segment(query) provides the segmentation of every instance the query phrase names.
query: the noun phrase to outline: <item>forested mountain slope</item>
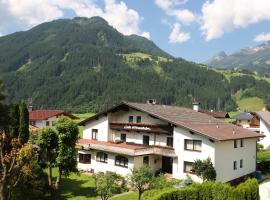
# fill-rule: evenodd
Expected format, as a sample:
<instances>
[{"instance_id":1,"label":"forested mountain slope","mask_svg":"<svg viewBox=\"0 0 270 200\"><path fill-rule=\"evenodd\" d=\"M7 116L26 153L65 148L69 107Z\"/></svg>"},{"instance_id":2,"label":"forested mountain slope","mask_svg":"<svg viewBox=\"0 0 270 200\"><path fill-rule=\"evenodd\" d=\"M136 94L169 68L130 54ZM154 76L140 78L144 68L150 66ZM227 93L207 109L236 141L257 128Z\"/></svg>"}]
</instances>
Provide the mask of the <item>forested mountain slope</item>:
<instances>
[{"instance_id":1,"label":"forested mountain slope","mask_svg":"<svg viewBox=\"0 0 270 200\"><path fill-rule=\"evenodd\" d=\"M151 40L138 36L125 36L110 26L103 18L95 17L90 19L86 18L63 19L42 24L28 31L16 33L0 38L0 72L5 80L9 103L23 100L30 102L35 106L41 108L60 108L75 111L95 111L123 100L143 102L150 98L155 98L159 103L189 106L194 99L201 102L203 107L211 109L233 109L235 105L231 97L230 87L227 80L223 75L191 62L174 58L156 46Z\"/></svg>"}]
</instances>

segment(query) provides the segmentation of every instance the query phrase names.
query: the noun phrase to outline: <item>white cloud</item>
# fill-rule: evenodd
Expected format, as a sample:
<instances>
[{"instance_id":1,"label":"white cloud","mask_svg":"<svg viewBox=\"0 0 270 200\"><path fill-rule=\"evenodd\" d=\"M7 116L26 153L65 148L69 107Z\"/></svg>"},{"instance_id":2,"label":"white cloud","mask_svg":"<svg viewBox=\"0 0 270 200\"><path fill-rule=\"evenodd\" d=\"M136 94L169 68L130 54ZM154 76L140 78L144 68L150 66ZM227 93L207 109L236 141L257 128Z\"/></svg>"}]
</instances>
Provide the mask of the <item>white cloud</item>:
<instances>
[{"instance_id":1,"label":"white cloud","mask_svg":"<svg viewBox=\"0 0 270 200\"><path fill-rule=\"evenodd\" d=\"M172 43L181 43L189 40L190 38L190 34L188 33L182 32L181 29L181 25L179 23L175 23L173 26L172 31L169 37L169 42Z\"/></svg>"},{"instance_id":2,"label":"white cloud","mask_svg":"<svg viewBox=\"0 0 270 200\"><path fill-rule=\"evenodd\" d=\"M0 3L0 31L5 31L9 28L18 27L26 29L34 26L43 22L49 21L60 18L64 16L64 9L69 9L73 11L77 16L88 17L96 16L100 16L104 18L108 21L110 25L114 26L118 31L126 35L135 34L142 35L149 38L151 33L141 31L139 26L142 19L138 12L132 9L128 8L126 4L122 1L119 2L115 0L104 0L104 8L99 7L96 3L96 0L3 0Z\"/></svg>"},{"instance_id":3,"label":"white cloud","mask_svg":"<svg viewBox=\"0 0 270 200\"><path fill-rule=\"evenodd\" d=\"M221 37L224 33L232 31L235 29L245 27L251 24L256 23L260 21L270 19L270 0L262 0L258 1L254 0L215 0L213 1L207 1L202 7L201 28L206 39L209 40Z\"/></svg>"},{"instance_id":4,"label":"white cloud","mask_svg":"<svg viewBox=\"0 0 270 200\"><path fill-rule=\"evenodd\" d=\"M256 36L255 35L254 41L259 42L261 42L270 41L270 33L262 33L260 34Z\"/></svg>"},{"instance_id":5,"label":"white cloud","mask_svg":"<svg viewBox=\"0 0 270 200\"><path fill-rule=\"evenodd\" d=\"M140 35L148 39L150 39L150 33L148 32L144 32Z\"/></svg>"},{"instance_id":6,"label":"white cloud","mask_svg":"<svg viewBox=\"0 0 270 200\"><path fill-rule=\"evenodd\" d=\"M170 16L174 16L178 21L185 24L189 24L195 21L196 17L190 10L186 9L177 8L178 6L183 4L187 2L187 0L155 0L156 5L164 11L165 11L166 14Z\"/></svg>"}]
</instances>

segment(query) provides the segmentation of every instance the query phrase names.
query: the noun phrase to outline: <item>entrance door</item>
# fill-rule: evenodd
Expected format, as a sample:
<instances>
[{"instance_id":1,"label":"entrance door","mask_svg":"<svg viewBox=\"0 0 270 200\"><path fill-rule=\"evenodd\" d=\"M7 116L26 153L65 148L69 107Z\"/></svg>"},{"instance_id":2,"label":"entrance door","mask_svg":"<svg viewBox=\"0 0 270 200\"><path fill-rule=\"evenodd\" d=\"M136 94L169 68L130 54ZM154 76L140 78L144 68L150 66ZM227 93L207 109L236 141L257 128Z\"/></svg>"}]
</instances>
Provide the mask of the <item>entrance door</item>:
<instances>
[{"instance_id":1,"label":"entrance door","mask_svg":"<svg viewBox=\"0 0 270 200\"><path fill-rule=\"evenodd\" d=\"M168 157L163 156L162 159L162 172L166 173L170 173L171 175L172 171L173 159L174 158Z\"/></svg>"},{"instance_id":2,"label":"entrance door","mask_svg":"<svg viewBox=\"0 0 270 200\"><path fill-rule=\"evenodd\" d=\"M143 145L144 145L148 146L149 144L149 136L145 135L143 135Z\"/></svg>"}]
</instances>

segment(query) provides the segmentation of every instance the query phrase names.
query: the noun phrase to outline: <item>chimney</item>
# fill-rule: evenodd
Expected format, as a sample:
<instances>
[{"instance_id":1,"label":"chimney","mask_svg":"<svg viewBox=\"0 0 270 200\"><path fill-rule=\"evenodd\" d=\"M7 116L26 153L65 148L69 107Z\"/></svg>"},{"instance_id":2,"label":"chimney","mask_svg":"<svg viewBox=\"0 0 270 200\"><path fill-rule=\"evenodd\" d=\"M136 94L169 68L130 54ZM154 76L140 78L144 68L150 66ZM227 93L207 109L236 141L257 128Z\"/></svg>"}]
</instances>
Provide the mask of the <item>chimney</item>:
<instances>
[{"instance_id":1,"label":"chimney","mask_svg":"<svg viewBox=\"0 0 270 200\"><path fill-rule=\"evenodd\" d=\"M156 99L148 99L147 102L147 104L150 104L155 105L157 103Z\"/></svg>"},{"instance_id":2,"label":"chimney","mask_svg":"<svg viewBox=\"0 0 270 200\"><path fill-rule=\"evenodd\" d=\"M193 110L198 111L199 111L200 108L199 107L200 103L199 102L195 102L191 105L193 105Z\"/></svg>"},{"instance_id":3,"label":"chimney","mask_svg":"<svg viewBox=\"0 0 270 200\"><path fill-rule=\"evenodd\" d=\"M28 112L34 111L33 110L33 106L28 106Z\"/></svg>"}]
</instances>

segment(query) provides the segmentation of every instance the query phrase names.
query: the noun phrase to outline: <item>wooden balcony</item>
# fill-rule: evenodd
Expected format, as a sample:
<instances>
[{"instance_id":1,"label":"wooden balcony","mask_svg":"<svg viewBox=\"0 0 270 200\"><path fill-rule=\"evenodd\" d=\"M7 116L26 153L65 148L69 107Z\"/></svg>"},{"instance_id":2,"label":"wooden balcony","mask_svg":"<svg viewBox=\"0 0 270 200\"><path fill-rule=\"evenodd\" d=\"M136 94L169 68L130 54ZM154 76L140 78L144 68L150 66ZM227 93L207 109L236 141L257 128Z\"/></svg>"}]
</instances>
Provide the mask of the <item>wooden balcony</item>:
<instances>
[{"instance_id":1,"label":"wooden balcony","mask_svg":"<svg viewBox=\"0 0 270 200\"><path fill-rule=\"evenodd\" d=\"M118 144L111 142L104 142L95 140L85 139L82 139L78 140L77 144L81 149L88 150L93 150L91 149L97 150L119 154L127 155L131 156L135 156L150 155L150 154L154 155L158 155L170 157L176 157L176 155L174 149L170 147L156 146L146 146L138 144L124 143L118 143Z\"/></svg>"}]
</instances>

